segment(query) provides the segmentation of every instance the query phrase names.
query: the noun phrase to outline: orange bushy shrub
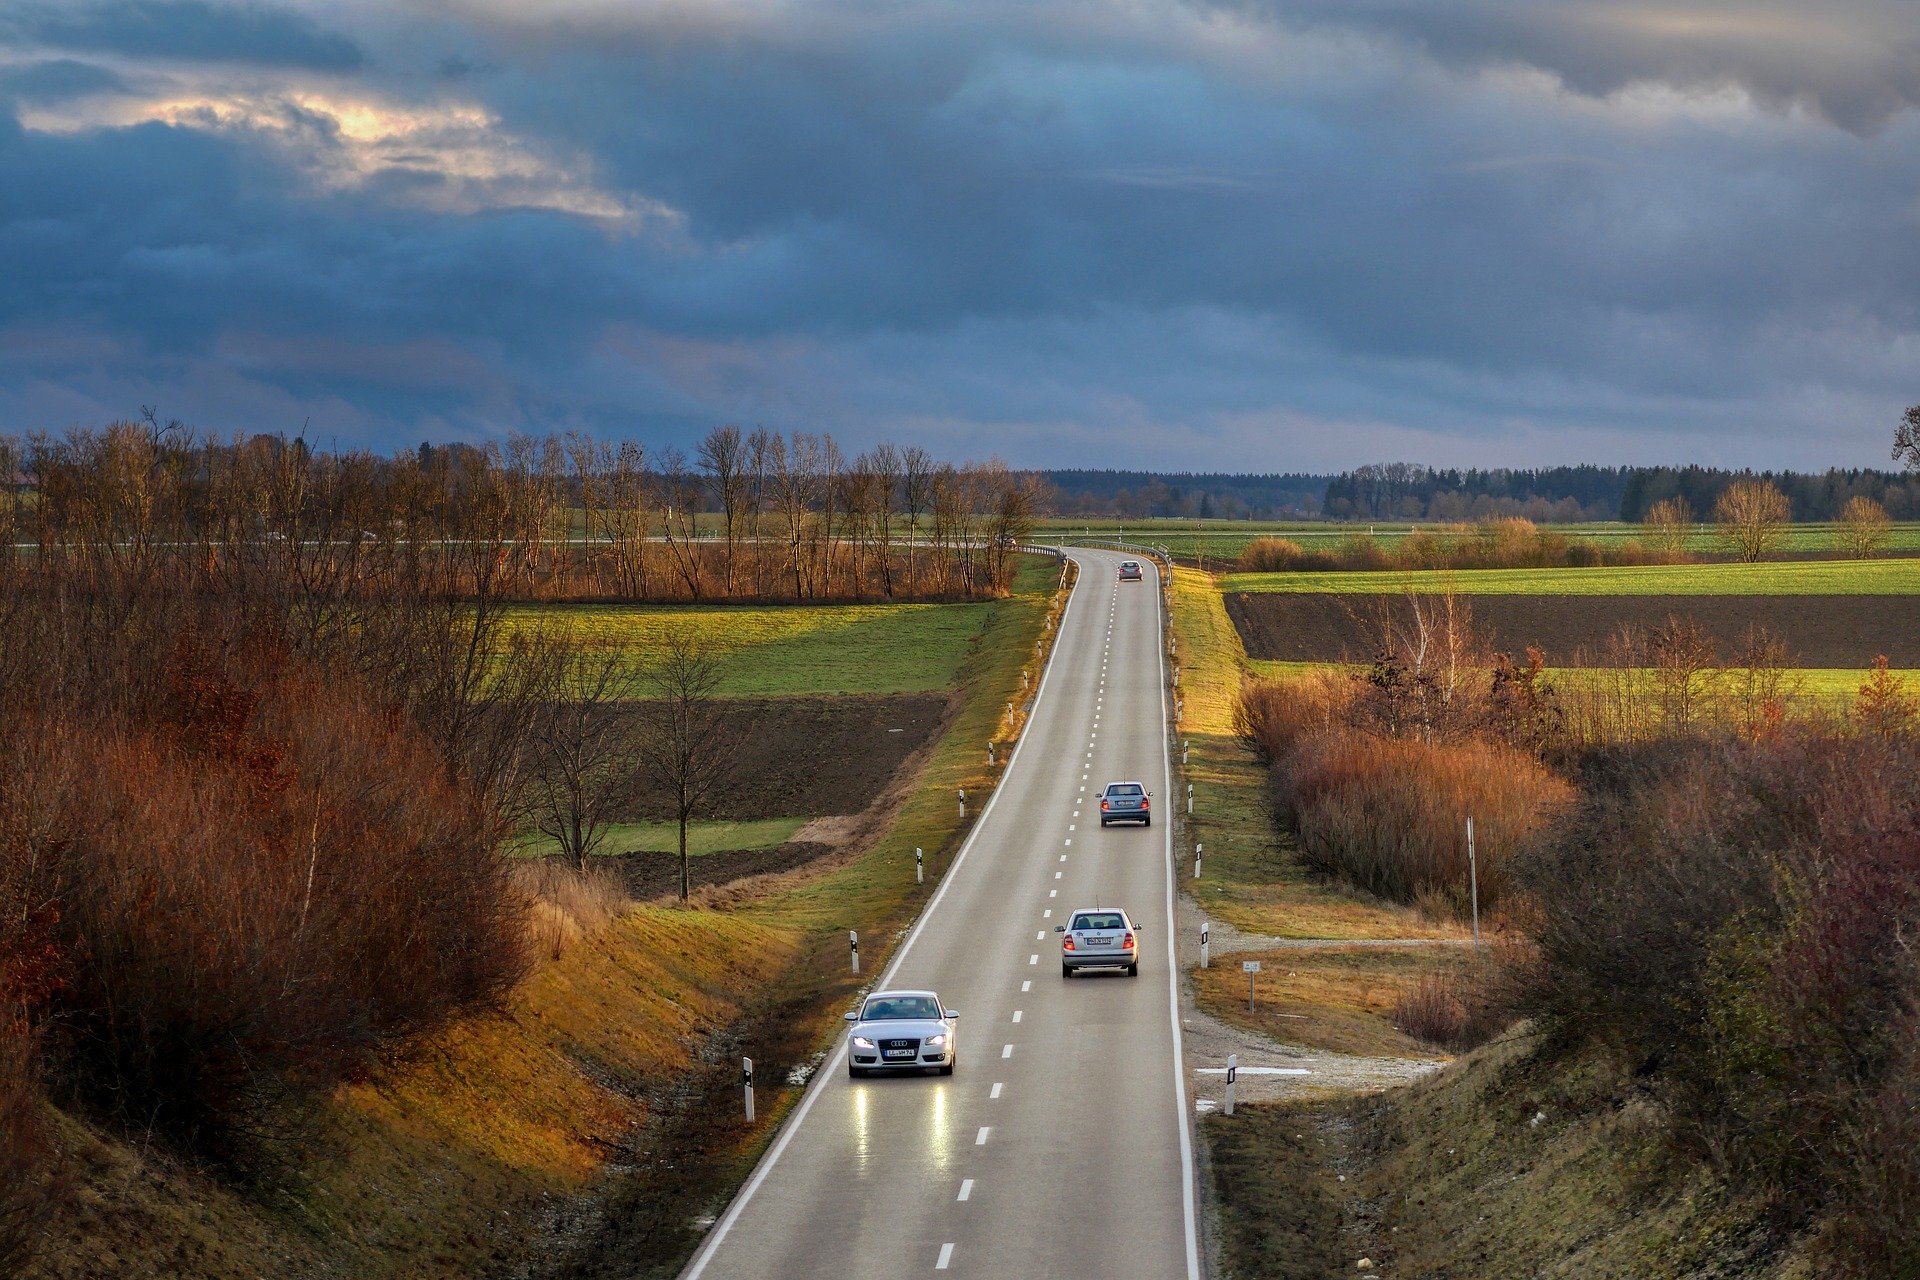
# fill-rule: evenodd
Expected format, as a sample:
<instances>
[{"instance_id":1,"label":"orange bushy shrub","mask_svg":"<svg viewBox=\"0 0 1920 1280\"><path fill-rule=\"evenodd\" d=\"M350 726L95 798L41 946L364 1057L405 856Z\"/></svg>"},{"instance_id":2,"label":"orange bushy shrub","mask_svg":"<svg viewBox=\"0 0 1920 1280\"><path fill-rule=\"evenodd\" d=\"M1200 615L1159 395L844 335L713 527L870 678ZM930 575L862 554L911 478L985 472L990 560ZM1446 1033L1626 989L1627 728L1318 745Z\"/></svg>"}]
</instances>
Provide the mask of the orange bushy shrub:
<instances>
[{"instance_id":1,"label":"orange bushy shrub","mask_svg":"<svg viewBox=\"0 0 1920 1280\"><path fill-rule=\"evenodd\" d=\"M1464 914L1469 907L1469 870L1465 828L1468 817L1474 818L1479 892L1483 910L1507 893L1511 858L1574 800L1572 788L1532 757L1506 747L1478 741L1431 743L1349 732L1308 740L1277 772L1307 861L1381 896Z\"/></svg>"}]
</instances>

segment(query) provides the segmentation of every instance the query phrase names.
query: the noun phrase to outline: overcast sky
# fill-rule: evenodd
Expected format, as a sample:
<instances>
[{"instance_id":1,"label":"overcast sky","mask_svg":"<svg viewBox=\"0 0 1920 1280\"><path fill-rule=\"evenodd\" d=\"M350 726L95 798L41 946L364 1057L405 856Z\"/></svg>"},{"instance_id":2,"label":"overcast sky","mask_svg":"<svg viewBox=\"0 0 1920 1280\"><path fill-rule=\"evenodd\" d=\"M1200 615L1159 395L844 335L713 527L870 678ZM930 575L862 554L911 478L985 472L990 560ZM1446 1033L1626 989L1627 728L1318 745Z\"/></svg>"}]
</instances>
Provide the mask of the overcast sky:
<instances>
[{"instance_id":1,"label":"overcast sky","mask_svg":"<svg viewBox=\"0 0 1920 1280\"><path fill-rule=\"evenodd\" d=\"M1920 400L1920 10L1915 0L900 0L0 0L0 431L98 425L149 406L212 431L267 430L376 446L573 428L683 444L718 422L829 431L855 449L883 437L1016 464L1313 471L1389 459L1468 465L1680 461L1759 466L1883 466L1901 407Z\"/></svg>"}]
</instances>

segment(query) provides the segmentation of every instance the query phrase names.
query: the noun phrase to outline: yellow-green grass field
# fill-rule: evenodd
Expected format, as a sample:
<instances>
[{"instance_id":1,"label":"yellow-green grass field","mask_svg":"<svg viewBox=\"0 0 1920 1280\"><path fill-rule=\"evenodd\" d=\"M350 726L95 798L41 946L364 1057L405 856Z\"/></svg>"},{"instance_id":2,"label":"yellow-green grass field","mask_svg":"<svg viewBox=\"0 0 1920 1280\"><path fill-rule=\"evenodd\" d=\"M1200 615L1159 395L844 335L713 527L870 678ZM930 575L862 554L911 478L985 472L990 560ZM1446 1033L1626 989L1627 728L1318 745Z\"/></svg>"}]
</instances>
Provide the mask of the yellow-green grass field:
<instances>
[{"instance_id":1,"label":"yellow-green grass field","mask_svg":"<svg viewBox=\"0 0 1920 1280\"><path fill-rule=\"evenodd\" d=\"M1794 668L1787 675L1788 695L1808 697L1823 701L1852 699L1871 672L1866 669ZM1329 671L1361 672L1365 668L1359 665L1328 662L1249 660L1249 672L1258 678L1283 679ZM1545 675L1550 680L1575 681L1598 678L1600 668L1547 668ZM1920 693L1920 670L1904 669L1892 672L1911 693ZM1650 685L1656 673L1650 669L1632 669L1635 675ZM1730 680L1738 671L1730 668L1724 675Z\"/></svg>"},{"instance_id":2,"label":"yellow-green grass field","mask_svg":"<svg viewBox=\"0 0 1920 1280\"><path fill-rule=\"evenodd\" d=\"M1365 593L1440 592L1450 588L1459 594L1522 595L1728 595L1751 596L1808 595L1920 595L1920 559L1901 559L1720 563L1619 567L1342 572L1232 573L1218 579L1222 590L1229 593Z\"/></svg>"}]
</instances>

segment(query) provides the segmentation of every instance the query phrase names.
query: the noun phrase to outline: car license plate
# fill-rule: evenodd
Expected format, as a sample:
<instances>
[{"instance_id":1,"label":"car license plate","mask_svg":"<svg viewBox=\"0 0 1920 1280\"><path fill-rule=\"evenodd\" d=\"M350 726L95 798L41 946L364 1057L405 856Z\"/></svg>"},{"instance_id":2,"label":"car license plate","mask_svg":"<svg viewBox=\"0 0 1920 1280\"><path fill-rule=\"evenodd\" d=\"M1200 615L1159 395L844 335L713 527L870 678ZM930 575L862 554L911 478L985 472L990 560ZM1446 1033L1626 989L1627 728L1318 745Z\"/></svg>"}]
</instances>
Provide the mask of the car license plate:
<instances>
[{"instance_id":1,"label":"car license plate","mask_svg":"<svg viewBox=\"0 0 1920 1280\"><path fill-rule=\"evenodd\" d=\"M890 1049L885 1051L885 1057L892 1059L912 1059L915 1055L915 1051L911 1049Z\"/></svg>"},{"instance_id":2,"label":"car license plate","mask_svg":"<svg viewBox=\"0 0 1920 1280\"><path fill-rule=\"evenodd\" d=\"M1110 937L1091 937L1086 940L1088 945L1094 947L1107 947L1113 945L1114 939Z\"/></svg>"}]
</instances>

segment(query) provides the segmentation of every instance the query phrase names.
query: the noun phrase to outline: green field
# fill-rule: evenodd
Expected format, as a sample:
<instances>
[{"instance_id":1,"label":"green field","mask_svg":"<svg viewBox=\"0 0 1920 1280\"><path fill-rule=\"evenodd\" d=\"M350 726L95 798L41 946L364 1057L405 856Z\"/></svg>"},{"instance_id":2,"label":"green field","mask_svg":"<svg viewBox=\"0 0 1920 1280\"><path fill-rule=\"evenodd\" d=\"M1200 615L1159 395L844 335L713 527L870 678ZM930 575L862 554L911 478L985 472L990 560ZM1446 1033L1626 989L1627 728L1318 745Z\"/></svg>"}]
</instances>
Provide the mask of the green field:
<instances>
[{"instance_id":1,"label":"green field","mask_svg":"<svg viewBox=\"0 0 1920 1280\"><path fill-rule=\"evenodd\" d=\"M769 849L790 841L809 819L796 817L743 822L695 821L689 826L689 853L696 856L725 851ZM678 826L670 820L611 824L598 852L609 855L632 853L678 853ZM537 834L523 841L515 852L525 856L549 856L559 851L556 843Z\"/></svg>"},{"instance_id":2,"label":"green field","mask_svg":"<svg viewBox=\"0 0 1920 1280\"><path fill-rule=\"evenodd\" d=\"M1584 595L1920 595L1920 559L1880 559L1536 569L1499 569L1300 573L1232 573L1220 578L1221 589L1228 593L1366 593L1439 592L1450 587L1460 594Z\"/></svg>"},{"instance_id":3,"label":"green field","mask_svg":"<svg viewBox=\"0 0 1920 1280\"><path fill-rule=\"evenodd\" d=\"M793 606L555 604L515 608L508 616L508 627L527 628L549 625L569 628L589 643L621 650L637 674L658 660L668 637L676 632L706 637L724 656L719 696L741 698L918 693L950 689L993 618L998 601L969 603ZM1016 596L1046 596L1057 582L1058 566L1048 557L1022 556L1014 585ZM632 696L646 696L636 678Z\"/></svg>"},{"instance_id":4,"label":"green field","mask_svg":"<svg viewBox=\"0 0 1920 1280\"><path fill-rule=\"evenodd\" d=\"M1222 563L1236 559L1249 543L1261 537L1284 537L1310 549L1327 549L1344 538L1370 535L1386 549L1395 546L1415 530L1444 531L1461 527L1447 524L1395 522L1260 522L1174 519L1128 521L1055 519L1040 521L1034 537L1041 542L1121 538L1131 542L1166 545L1176 556ZM1642 538L1645 532L1640 525L1610 522L1583 524L1553 524L1540 526L1573 539L1612 544ZM1793 553L1834 552L1833 524L1807 523L1793 526L1785 536L1781 549ZM1920 551L1920 523L1895 524L1887 548L1898 551ZM1704 526L1685 541L1688 551L1714 555L1722 550L1712 530Z\"/></svg>"}]
</instances>

